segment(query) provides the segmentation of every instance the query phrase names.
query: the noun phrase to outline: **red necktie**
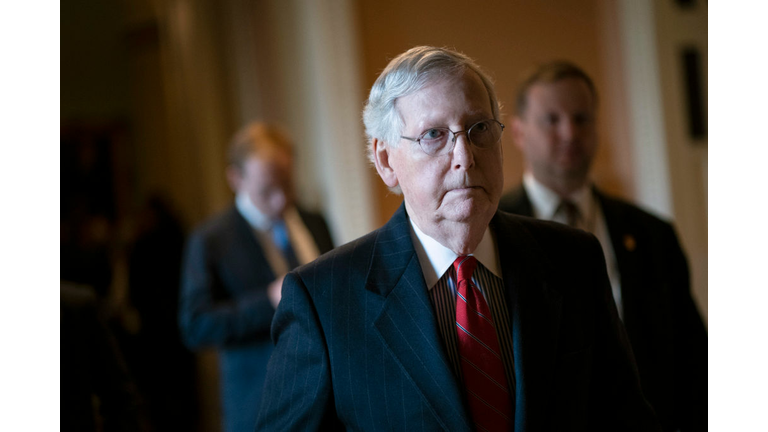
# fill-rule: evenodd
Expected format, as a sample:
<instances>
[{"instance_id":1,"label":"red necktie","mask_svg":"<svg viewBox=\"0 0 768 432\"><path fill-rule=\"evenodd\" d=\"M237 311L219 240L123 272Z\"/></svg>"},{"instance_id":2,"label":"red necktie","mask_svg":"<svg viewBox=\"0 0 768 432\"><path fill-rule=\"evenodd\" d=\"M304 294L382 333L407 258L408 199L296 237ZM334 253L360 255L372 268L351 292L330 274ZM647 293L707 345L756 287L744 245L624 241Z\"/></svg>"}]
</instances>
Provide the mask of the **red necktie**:
<instances>
[{"instance_id":1,"label":"red necktie","mask_svg":"<svg viewBox=\"0 0 768 432\"><path fill-rule=\"evenodd\" d=\"M513 414L510 396L495 327L489 308L483 296L471 279L478 261L472 256L460 256L453 263L457 276L457 285L456 324L465 390L473 421L478 430L499 431L508 431L513 429Z\"/></svg>"}]
</instances>

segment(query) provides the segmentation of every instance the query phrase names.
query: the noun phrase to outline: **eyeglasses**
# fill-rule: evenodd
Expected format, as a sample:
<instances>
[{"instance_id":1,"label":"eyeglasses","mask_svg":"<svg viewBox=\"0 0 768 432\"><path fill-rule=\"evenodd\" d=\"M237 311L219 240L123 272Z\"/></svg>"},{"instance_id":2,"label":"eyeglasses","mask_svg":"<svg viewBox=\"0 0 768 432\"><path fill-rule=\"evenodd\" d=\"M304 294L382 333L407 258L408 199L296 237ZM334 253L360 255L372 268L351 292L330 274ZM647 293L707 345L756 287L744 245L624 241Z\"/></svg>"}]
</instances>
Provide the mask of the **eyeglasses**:
<instances>
[{"instance_id":1,"label":"eyeglasses","mask_svg":"<svg viewBox=\"0 0 768 432\"><path fill-rule=\"evenodd\" d=\"M437 156L447 154L453 151L458 135L462 133L466 134L469 142L480 148L490 148L496 145L500 141L505 125L494 119L488 119L476 123L471 126L465 131L459 131L455 132L447 128L430 128L420 134L418 138L413 138L401 136L401 138L418 143L423 151L430 156ZM452 134L452 138L448 139L450 134Z\"/></svg>"}]
</instances>

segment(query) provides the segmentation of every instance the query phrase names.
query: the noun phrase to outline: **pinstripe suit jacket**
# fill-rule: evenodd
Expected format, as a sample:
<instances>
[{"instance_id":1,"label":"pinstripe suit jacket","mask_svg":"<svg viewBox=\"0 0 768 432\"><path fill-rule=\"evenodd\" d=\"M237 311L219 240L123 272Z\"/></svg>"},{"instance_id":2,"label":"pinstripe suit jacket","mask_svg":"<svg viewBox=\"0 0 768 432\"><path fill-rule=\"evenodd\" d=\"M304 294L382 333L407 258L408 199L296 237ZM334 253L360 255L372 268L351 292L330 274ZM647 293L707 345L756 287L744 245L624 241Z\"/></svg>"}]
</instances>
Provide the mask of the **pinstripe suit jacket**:
<instances>
[{"instance_id":1,"label":"pinstripe suit jacket","mask_svg":"<svg viewBox=\"0 0 768 432\"><path fill-rule=\"evenodd\" d=\"M273 320L272 337L276 345L269 363L256 430L437 430L468 431L472 428L459 385L451 371L438 331L421 268L410 237L408 217L403 205L384 227L329 253L289 274L284 281L282 301ZM559 430L656 430L654 414L640 392L635 364L612 299L600 245L591 235L559 225L498 212L490 224L496 236L513 334L516 381L515 431Z\"/></svg>"}]
</instances>

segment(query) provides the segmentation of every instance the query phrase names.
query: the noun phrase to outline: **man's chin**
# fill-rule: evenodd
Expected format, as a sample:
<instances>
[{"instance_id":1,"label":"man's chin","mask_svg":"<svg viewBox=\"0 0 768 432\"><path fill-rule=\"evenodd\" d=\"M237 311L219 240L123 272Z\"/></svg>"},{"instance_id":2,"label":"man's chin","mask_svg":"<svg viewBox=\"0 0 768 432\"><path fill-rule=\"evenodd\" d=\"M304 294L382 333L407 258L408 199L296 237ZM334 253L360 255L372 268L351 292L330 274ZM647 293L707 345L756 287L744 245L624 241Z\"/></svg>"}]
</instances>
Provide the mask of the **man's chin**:
<instances>
[{"instance_id":1,"label":"man's chin","mask_svg":"<svg viewBox=\"0 0 768 432\"><path fill-rule=\"evenodd\" d=\"M463 199L451 204L448 210L446 219L452 220L452 221L465 223L470 222L481 222L486 219L490 219L495 211L490 202L486 197L480 198L472 197L474 198Z\"/></svg>"},{"instance_id":2,"label":"man's chin","mask_svg":"<svg viewBox=\"0 0 768 432\"><path fill-rule=\"evenodd\" d=\"M564 178L579 178L585 176L589 169L589 162L582 159L575 159L562 163L560 167L560 176Z\"/></svg>"}]
</instances>

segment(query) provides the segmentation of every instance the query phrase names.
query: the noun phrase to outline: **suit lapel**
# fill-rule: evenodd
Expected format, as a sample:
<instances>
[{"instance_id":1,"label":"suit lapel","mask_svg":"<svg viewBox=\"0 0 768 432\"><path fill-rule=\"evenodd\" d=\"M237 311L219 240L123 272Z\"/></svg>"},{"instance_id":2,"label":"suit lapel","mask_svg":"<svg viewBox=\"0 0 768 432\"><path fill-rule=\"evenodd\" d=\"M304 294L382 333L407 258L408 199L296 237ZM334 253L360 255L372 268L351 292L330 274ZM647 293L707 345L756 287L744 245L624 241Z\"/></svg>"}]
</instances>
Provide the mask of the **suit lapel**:
<instances>
[{"instance_id":1,"label":"suit lapel","mask_svg":"<svg viewBox=\"0 0 768 432\"><path fill-rule=\"evenodd\" d=\"M631 306L643 304L642 299L636 297L642 294L642 282L645 278L640 260L640 254L635 250L643 245L638 245L638 233L632 231L625 222L628 220L621 207L613 200L603 195L599 191L593 190L600 203L611 242L619 269L622 303L624 310L624 322L629 332L639 330L632 328L635 320L635 312Z\"/></svg>"},{"instance_id":2,"label":"suit lapel","mask_svg":"<svg viewBox=\"0 0 768 432\"><path fill-rule=\"evenodd\" d=\"M521 183L518 188L514 189L503 197L499 205L500 210L516 214L530 217L534 216L533 208L524 186Z\"/></svg>"},{"instance_id":3,"label":"suit lapel","mask_svg":"<svg viewBox=\"0 0 768 432\"><path fill-rule=\"evenodd\" d=\"M238 241L234 243L242 246L242 250L238 250L236 254L241 255L241 259L246 259L247 264L244 268L237 262L236 268L252 269L253 268L260 269L267 273L262 276L272 281L276 276L271 265L268 261L264 250L261 244L257 239L256 234L251 226L240 213L234 205L230 211L231 224ZM245 274L252 274L251 269ZM238 270L237 275L243 272Z\"/></svg>"},{"instance_id":4,"label":"suit lapel","mask_svg":"<svg viewBox=\"0 0 768 432\"><path fill-rule=\"evenodd\" d=\"M455 378L451 371L437 328L436 319L429 299L422 272L410 235L409 223L404 207L402 205L377 237L366 285L367 289L382 297L382 310L374 322L374 327L390 354L419 391L435 416L445 429L456 430L470 430L469 419L463 404L461 393Z\"/></svg>"},{"instance_id":5,"label":"suit lapel","mask_svg":"<svg viewBox=\"0 0 768 432\"><path fill-rule=\"evenodd\" d=\"M555 357L559 333L562 304L562 295L548 286L548 274L554 270L536 241L515 217L498 212L490 224L496 235L507 300L510 310L516 382L515 430L520 431L535 429L547 407L553 375Z\"/></svg>"}]
</instances>

